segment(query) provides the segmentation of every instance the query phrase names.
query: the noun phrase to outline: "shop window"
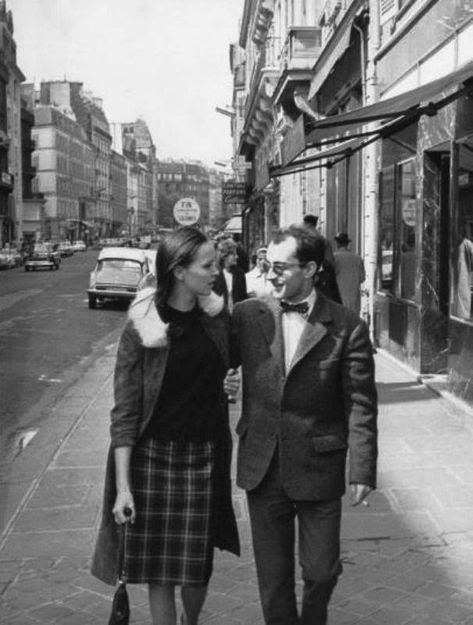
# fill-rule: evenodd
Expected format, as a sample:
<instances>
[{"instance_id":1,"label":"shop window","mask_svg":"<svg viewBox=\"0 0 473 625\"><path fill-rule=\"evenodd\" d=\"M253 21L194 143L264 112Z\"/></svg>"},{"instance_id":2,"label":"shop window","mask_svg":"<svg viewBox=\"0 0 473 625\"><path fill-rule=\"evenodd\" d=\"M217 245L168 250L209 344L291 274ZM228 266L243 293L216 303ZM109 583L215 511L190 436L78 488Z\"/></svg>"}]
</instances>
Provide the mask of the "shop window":
<instances>
[{"instance_id":1,"label":"shop window","mask_svg":"<svg viewBox=\"0 0 473 625\"><path fill-rule=\"evenodd\" d=\"M380 175L380 200L379 223L379 243L378 264L379 286L382 290L392 291L394 283L394 229L395 225L394 194L395 170L394 165L382 171Z\"/></svg>"},{"instance_id":2,"label":"shop window","mask_svg":"<svg viewBox=\"0 0 473 625\"><path fill-rule=\"evenodd\" d=\"M413 300L416 292L415 283L417 264L416 230L417 212L416 185L416 170L415 163L412 159L403 163L391 166L383 170L380 175L379 241L378 262L378 287L404 299Z\"/></svg>"},{"instance_id":3,"label":"shop window","mask_svg":"<svg viewBox=\"0 0 473 625\"><path fill-rule=\"evenodd\" d=\"M414 299L415 293L415 279L417 262L415 229L417 213L416 186L415 164L412 160L399 166L400 214L400 227L399 231L400 239L400 292L401 298L410 299Z\"/></svg>"},{"instance_id":4,"label":"shop window","mask_svg":"<svg viewBox=\"0 0 473 625\"><path fill-rule=\"evenodd\" d=\"M458 197L458 214L456 226L453 235L452 264L453 273L451 307L452 314L466 320L472 320L471 296L473 287L473 138L470 144L466 143L459 146L458 177L457 181Z\"/></svg>"}]
</instances>

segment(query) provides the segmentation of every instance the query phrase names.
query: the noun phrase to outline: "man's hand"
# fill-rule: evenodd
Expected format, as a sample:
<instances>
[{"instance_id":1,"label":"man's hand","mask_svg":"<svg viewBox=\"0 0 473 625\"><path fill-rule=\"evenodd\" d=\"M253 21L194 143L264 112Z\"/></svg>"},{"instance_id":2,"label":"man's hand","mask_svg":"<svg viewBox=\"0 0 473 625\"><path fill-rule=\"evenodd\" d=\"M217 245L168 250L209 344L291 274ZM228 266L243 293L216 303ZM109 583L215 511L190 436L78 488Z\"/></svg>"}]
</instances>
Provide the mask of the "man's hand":
<instances>
[{"instance_id":1,"label":"man's hand","mask_svg":"<svg viewBox=\"0 0 473 625\"><path fill-rule=\"evenodd\" d=\"M350 487L350 492L349 492L351 504L352 506L356 506L360 505L369 506L369 503L366 499L369 494L373 489L370 486L362 484L351 484Z\"/></svg>"},{"instance_id":2,"label":"man's hand","mask_svg":"<svg viewBox=\"0 0 473 625\"><path fill-rule=\"evenodd\" d=\"M240 386L240 376L237 370L233 369L229 369L224 380L223 384L224 392L228 395L229 399L234 399L239 390Z\"/></svg>"}]
</instances>

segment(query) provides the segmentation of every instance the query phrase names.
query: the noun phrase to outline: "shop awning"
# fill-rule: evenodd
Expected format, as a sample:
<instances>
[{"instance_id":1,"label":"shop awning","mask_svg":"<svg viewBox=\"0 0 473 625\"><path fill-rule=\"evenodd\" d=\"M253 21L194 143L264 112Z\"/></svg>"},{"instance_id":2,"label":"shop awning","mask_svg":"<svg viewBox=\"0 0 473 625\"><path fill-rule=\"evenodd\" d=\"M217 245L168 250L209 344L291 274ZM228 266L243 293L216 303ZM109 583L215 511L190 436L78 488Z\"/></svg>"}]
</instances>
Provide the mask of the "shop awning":
<instances>
[{"instance_id":1,"label":"shop awning","mask_svg":"<svg viewBox=\"0 0 473 625\"><path fill-rule=\"evenodd\" d=\"M422 115L435 115L438 110L462 96L473 93L473 60L446 76L394 97L343 114L331 116L319 121L312 122L312 129L305 138L305 149L318 147L322 150L306 157L294 160L301 151L300 140L295 149L292 145L293 160L287 162L284 158L282 166L270 168L271 178L320 167L329 167L380 138L388 137L415 121ZM365 125L374 121L385 122L369 129ZM326 147L335 143L334 147Z\"/></svg>"},{"instance_id":2,"label":"shop awning","mask_svg":"<svg viewBox=\"0 0 473 625\"><path fill-rule=\"evenodd\" d=\"M270 177L278 177L311 169L333 166L338 161L349 157L379 137L377 136L373 138L359 137L341 142L337 145L330 148L323 149L318 152L304 158L299 158L293 161L290 165L270 168Z\"/></svg>"},{"instance_id":3,"label":"shop awning","mask_svg":"<svg viewBox=\"0 0 473 625\"><path fill-rule=\"evenodd\" d=\"M242 220L241 215L235 215L228 220L224 226L223 231L227 233L242 233Z\"/></svg>"},{"instance_id":4,"label":"shop awning","mask_svg":"<svg viewBox=\"0 0 473 625\"><path fill-rule=\"evenodd\" d=\"M379 102L344 113L328 117L312 123L312 129L306 140L306 145L319 145L325 141L331 136L345 132L350 126L350 133L354 133L362 126L374 121L396 119L415 114L435 114L438 109L462 95L467 87L473 88L473 60L456 70L442 77L406 92ZM445 91L458 86L458 91L448 96L441 98Z\"/></svg>"}]
</instances>

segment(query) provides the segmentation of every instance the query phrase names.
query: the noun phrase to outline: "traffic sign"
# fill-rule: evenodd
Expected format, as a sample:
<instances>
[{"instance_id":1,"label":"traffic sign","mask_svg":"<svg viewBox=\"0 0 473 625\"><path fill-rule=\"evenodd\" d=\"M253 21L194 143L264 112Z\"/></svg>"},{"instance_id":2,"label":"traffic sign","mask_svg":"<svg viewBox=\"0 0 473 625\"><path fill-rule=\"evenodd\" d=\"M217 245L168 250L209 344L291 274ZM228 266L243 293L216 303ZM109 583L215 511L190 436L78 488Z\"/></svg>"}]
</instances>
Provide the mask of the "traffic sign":
<instances>
[{"instance_id":1,"label":"traffic sign","mask_svg":"<svg viewBox=\"0 0 473 625\"><path fill-rule=\"evenodd\" d=\"M177 223L188 226L196 224L200 217L200 208L198 203L192 198L182 198L175 203L173 210L173 216Z\"/></svg>"}]
</instances>

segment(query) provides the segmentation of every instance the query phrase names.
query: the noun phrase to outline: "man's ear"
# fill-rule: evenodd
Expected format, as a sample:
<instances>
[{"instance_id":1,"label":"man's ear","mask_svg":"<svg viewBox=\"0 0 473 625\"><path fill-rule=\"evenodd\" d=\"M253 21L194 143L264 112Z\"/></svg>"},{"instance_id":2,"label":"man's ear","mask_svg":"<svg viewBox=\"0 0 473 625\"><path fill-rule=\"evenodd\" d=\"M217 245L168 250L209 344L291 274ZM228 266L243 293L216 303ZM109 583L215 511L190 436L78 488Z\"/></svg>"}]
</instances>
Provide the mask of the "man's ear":
<instances>
[{"instance_id":1,"label":"man's ear","mask_svg":"<svg viewBox=\"0 0 473 625\"><path fill-rule=\"evenodd\" d=\"M305 272L307 278L312 278L315 276L319 269L317 263L314 261L309 261L304 267Z\"/></svg>"}]
</instances>

